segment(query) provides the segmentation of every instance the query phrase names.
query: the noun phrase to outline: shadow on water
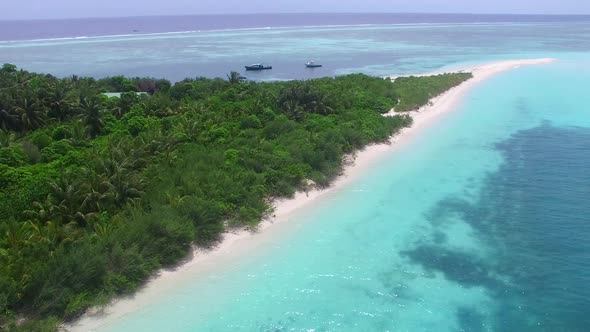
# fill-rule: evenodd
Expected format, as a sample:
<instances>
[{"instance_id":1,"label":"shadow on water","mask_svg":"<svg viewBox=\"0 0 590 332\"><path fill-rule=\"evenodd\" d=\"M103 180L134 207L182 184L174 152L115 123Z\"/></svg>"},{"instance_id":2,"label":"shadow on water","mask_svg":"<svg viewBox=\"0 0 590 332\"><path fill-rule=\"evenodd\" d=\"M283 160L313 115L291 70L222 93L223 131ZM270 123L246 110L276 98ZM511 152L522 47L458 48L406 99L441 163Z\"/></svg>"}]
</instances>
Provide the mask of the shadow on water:
<instances>
[{"instance_id":1,"label":"shadow on water","mask_svg":"<svg viewBox=\"0 0 590 332\"><path fill-rule=\"evenodd\" d=\"M590 225L590 129L576 127L560 128L547 124L520 132L496 146L506 160L498 172L488 175L480 196L475 203L453 197L442 200L426 215L434 227L431 243L418 243L415 248L401 254L430 271L440 272L449 280L466 287L486 287L496 303L490 322L494 331L590 331ZM445 223L458 218L469 224L482 244L493 249L488 258L451 248L443 230ZM485 323L481 312L489 312L491 308L462 308L457 311L457 319L464 331L482 331Z\"/></svg>"},{"instance_id":2,"label":"shadow on water","mask_svg":"<svg viewBox=\"0 0 590 332\"><path fill-rule=\"evenodd\" d=\"M501 281L490 276L490 268L486 263L467 253L450 250L442 246L424 244L410 251L403 252L403 255L409 257L412 261L419 262L428 270L435 270L443 272L447 279L460 284L466 287L479 286L484 286L491 289L497 289L502 286Z\"/></svg>"}]
</instances>

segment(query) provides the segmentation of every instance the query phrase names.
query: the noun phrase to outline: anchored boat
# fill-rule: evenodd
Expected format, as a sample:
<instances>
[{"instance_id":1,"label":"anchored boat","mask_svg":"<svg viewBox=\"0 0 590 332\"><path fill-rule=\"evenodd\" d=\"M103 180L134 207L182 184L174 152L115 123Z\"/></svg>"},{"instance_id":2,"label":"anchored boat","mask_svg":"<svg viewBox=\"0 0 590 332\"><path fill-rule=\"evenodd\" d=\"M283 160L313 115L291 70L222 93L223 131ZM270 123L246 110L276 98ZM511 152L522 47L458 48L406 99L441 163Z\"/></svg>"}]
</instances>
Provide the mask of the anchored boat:
<instances>
[{"instance_id":1,"label":"anchored boat","mask_svg":"<svg viewBox=\"0 0 590 332\"><path fill-rule=\"evenodd\" d=\"M317 63L314 62L316 61L310 61L305 64L307 68L315 68L322 67L322 65Z\"/></svg>"},{"instance_id":2,"label":"anchored boat","mask_svg":"<svg viewBox=\"0 0 590 332\"><path fill-rule=\"evenodd\" d=\"M253 65L245 66L246 70L263 70L272 69L272 66L268 65L258 64L251 64Z\"/></svg>"}]
</instances>

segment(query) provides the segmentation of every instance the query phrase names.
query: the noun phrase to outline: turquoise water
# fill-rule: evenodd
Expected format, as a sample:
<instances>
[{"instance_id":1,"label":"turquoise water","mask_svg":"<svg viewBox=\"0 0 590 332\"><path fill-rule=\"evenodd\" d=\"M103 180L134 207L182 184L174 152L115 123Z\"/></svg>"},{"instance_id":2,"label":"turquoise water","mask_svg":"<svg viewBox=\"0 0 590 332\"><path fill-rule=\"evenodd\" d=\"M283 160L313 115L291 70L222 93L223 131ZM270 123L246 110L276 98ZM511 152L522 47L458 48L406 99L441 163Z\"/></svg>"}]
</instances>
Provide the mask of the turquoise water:
<instances>
[{"instance_id":1,"label":"turquoise water","mask_svg":"<svg viewBox=\"0 0 590 332\"><path fill-rule=\"evenodd\" d=\"M587 83L590 79L590 58L581 53L562 57L554 64L519 68L493 77L471 90L458 108L404 143L393 153L386 155L367 173L293 218L290 230L212 272L180 282L165 296L118 320L103 326L99 331L529 331L587 331L590 324L590 142L590 95Z\"/></svg>"}]
</instances>

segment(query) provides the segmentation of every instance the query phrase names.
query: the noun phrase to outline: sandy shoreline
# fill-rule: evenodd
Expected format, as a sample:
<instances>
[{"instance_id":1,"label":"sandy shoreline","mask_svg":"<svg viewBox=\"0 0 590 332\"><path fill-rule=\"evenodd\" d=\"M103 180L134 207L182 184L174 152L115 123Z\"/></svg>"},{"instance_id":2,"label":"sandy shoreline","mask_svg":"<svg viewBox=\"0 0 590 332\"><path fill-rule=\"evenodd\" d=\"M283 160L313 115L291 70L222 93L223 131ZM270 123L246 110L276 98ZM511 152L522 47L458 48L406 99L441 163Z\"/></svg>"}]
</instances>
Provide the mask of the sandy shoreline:
<instances>
[{"instance_id":1,"label":"sandy shoreline","mask_svg":"<svg viewBox=\"0 0 590 332\"><path fill-rule=\"evenodd\" d=\"M472 72L475 77L431 100L430 104L416 111L402 113L412 116L414 122L412 127L403 129L400 133L390 138L390 144L378 144L369 146L355 155L354 163L346 167L343 174L335 180L329 188L321 190L312 190L307 193L298 192L293 199L276 200L275 211L271 217L261 223L256 234L245 230L224 234L224 239L216 248L207 251L196 250L189 261L173 270L163 270L132 297L119 299L101 310L93 310L77 321L63 328L68 331L92 331L120 319L153 302L183 281L192 280L211 272L228 262L236 259L248 252L272 242L273 236L278 232L285 231L287 223L297 212L340 190L345 185L356 179L387 153L391 153L400 143L434 122L440 116L457 108L463 97L472 87L496 74L523 66L550 63L556 59L540 59L502 61L473 66L462 70ZM388 112L388 116L398 115L394 112Z\"/></svg>"}]
</instances>

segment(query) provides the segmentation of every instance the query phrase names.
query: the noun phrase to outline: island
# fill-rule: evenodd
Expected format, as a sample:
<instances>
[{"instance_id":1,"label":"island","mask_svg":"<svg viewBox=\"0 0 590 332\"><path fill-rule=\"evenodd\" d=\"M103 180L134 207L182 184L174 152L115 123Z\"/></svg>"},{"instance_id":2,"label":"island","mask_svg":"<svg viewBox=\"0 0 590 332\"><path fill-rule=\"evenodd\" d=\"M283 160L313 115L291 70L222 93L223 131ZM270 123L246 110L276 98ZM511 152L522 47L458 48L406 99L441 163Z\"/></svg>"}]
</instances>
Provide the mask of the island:
<instances>
[{"instance_id":1,"label":"island","mask_svg":"<svg viewBox=\"0 0 590 332\"><path fill-rule=\"evenodd\" d=\"M277 199L297 198L328 188L346 173L348 156L357 156L377 146L388 146L414 126L422 124L438 112L451 109L461 95L473 84L499 72L527 64L546 63L551 59L495 62L464 72L393 78L372 77L360 74L310 80L262 83L232 79L237 73L229 74L227 80L203 78L187 79L173 84L165 79L112 77L98 79L74 76L63 78L29 72L6 63L0 70L0 245L0 328L17 331L55 331L62 323L76 319L92 307L109 304L116 297L135 292L162 268L176 265L187 258L193 248L213 248L223 245L226 232L230 230L250 232L259 228L261 221L281 215Z\"/></svg>"}]
</instances>

